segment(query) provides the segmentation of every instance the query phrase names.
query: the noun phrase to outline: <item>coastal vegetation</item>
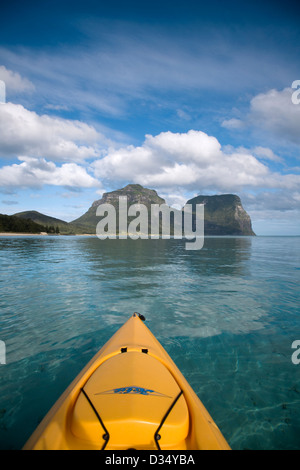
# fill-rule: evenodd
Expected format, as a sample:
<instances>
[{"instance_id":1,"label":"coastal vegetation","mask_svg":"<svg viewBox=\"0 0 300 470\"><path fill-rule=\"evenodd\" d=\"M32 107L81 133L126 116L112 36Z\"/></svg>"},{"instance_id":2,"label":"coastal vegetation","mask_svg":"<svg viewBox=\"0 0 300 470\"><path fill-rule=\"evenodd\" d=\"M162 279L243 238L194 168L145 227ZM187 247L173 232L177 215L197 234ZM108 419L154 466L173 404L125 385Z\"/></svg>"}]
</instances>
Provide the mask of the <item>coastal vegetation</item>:
<instances>
[{"instance_id":1,"label":"coastal vegetation","mask_svg":"<svg viewBox=\"0 0 300 470\"><path fill-rule=\"evenodd\" d=\"M54 234L58 235L60 232L59 226L49 225L42 225L36 222L29 218L21 218L16 215L12 216L0 214L0 233L22 233L39 234L41 233Z\"/></svg>"},{"instance_id":2,"label":"coastal vegetation","mask_svg":"<svg viewBox=\"0 0 300 470\"><path fill-rule=\"evenodd\" d=\"M0 214L0 232L5 233L29 233L38 234L42 232L46 232L46 227L36 223L30 219L22 219L16 216L12 216Z\"/></svg>"}]
</instances>

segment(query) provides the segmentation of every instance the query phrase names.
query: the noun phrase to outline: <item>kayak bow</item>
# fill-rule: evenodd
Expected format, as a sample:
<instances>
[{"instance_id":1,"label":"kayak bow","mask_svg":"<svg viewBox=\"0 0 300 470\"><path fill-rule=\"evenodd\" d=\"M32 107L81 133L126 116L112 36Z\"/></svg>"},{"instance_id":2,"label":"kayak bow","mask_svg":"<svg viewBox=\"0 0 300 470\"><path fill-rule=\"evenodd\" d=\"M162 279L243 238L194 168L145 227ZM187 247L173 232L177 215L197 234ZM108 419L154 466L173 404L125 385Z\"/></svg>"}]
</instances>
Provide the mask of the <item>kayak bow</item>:
<instances>
[{"instance_id":1,"label":"kayak bow","mask_svg":"<svg viewBox=\"0 0 300 470\"><path fill-rule=\"evenodd\" d=\"M67 389L49 412L25 445L25 450L74 450L78 449L93 450L124 450L128 449L149 450L229 450L230 448L225 439L204 406L167 353L143 322L136 312L114 335L102 348L83 370Z\"/></svg>"}]
</instances>

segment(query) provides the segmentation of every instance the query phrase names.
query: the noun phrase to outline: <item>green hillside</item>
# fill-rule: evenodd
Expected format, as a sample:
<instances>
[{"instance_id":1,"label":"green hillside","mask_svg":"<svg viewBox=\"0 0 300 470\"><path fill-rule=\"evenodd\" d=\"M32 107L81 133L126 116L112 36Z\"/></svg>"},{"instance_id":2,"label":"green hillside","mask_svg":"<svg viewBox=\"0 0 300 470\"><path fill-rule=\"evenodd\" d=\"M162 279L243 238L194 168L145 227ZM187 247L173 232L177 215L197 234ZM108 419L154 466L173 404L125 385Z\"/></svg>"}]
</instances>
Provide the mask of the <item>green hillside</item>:
<instances>
[{"instance_id":1,"label":"green hillside","mask_svg":"<svg viewBox=\"0 0 300 470\"><path fill-rule=\"evenodd\" d=\"M12 216L0 214L0 232L13 233L29 233L38 234L47 230L43 225L36 223L29 219L22 219L16 216Z\"/></svg>"},{"instance_id":2,"label":"green hillside","mask_svg":"<svg viewBox=\"0 0 300 470\"><path fill-rule=\"evenodd\" d=\"M76 234L75 228L68 223L60 219L55 218L35 211L26 211L24 212L17 213L13 215L24 220L31 220L36 223L43 225L47 229L49 229L44 231L49 231L53 233L68 234Z\"/></svg>"},{"instance_id":3,"label":"green hillside","mask_svg":"<svg viewBox=\"0 0 300 470\"><path fill-rule=\"evenodd\" d=\"M204 227L205 235L256 235L253 231L250 217L244 209L239 196L232 194L220 195L206 196L200 195L188 201L187 204L192 204L194 213L195 211L196 204L204 204L204 211L205 215L204 222Z\"/></svg>"}]
</instances>

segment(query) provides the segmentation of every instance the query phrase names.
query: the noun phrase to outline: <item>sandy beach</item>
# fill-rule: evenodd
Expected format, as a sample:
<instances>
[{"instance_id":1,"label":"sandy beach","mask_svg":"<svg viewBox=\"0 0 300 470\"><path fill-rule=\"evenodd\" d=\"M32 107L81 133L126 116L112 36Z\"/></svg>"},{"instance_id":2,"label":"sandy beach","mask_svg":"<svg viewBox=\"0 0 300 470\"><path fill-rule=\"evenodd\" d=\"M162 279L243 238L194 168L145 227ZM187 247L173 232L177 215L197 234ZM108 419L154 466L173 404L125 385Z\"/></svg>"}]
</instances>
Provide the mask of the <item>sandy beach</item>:
<instances>
[{"instance_id":1,"label":"sandy beach","mask_svg":"<svg viewBox=\"0 0 300 470\"><path fill-rule=\"evenodd\" d=\"M4 237L11 236L48 236L48 234L46 233L33 234L31 233L24 233L6 232L0 232L0 236L6 236Z\"/></svg>"},{"instance_id":2,"label":"sandy beach","mask_svg":"<svg viewBox=\"0 0 300 470\"><path fill-rule=\"evenodd\" d=\"M3 237L12 236L36 236L60 236L62 235L61 234L48 234L44 232L40 233L32 234L34 233L24 233L6 232L0 232L0 237L3 236ZM71 234L73 235L62 234L63 235L68 236L81 236L88 237L86 236L92 237L96 237L96 234Z\"/></svg>"}]
</instances>

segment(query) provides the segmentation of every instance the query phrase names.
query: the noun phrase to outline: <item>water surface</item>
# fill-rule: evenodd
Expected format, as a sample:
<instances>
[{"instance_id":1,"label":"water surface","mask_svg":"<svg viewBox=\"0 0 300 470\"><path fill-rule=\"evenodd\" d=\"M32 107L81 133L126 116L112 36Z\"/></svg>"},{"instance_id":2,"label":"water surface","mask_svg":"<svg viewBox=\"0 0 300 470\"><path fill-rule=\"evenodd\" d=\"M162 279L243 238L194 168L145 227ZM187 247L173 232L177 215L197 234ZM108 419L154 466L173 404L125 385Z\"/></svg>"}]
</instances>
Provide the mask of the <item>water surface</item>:
<instances>
[{"instance_id":1,"label":"water surface","mask_svg":"<svg viewBox=\"0 0 300 470\"><path fill-rule=\"evenodd\" d=\"M20 449L54 402L89 360L134 311L144 314L149 327L166 349L192 386L218 425L233 449L300 449L300 367L292 363L292 342L300 338L299 305L300 256L299 237L239 237L205 238L204 249L197 251L187 251L183 240L100 240L90 237L0 237L0 338L6 345L6 365L0 365L0 449Z\"/></svg>"}]
</instances>

